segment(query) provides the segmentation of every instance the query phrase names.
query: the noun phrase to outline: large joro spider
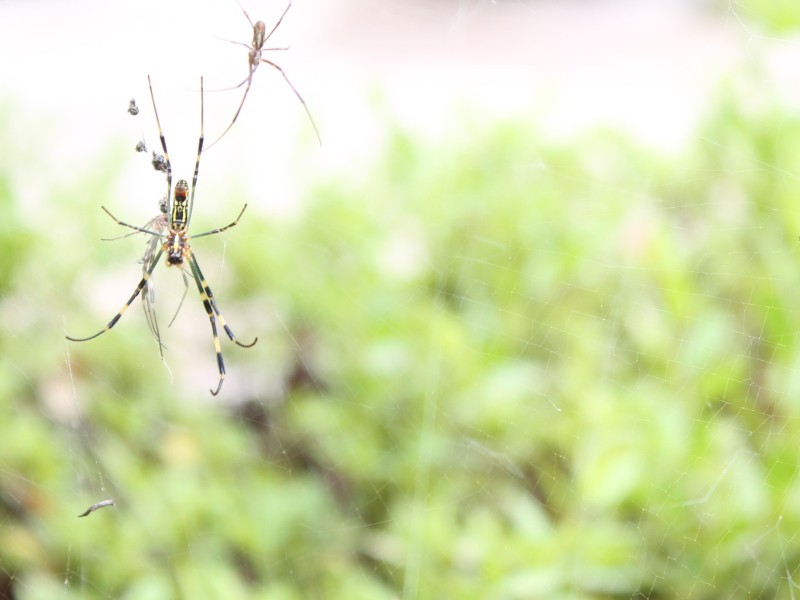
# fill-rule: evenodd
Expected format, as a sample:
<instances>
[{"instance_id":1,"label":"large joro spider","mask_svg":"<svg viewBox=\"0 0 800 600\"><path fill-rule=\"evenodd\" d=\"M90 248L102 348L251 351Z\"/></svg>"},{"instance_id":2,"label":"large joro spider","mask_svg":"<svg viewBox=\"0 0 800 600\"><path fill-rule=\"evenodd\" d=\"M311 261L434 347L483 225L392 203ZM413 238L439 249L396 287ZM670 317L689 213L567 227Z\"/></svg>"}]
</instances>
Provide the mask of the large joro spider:
<instances>
[{"instance_id":1,"label":"large joro spider","mask_svg":"<svg viewBox=\"0 0 800 600\"><path fill-rule=\"evenodd\" d=\"M174 197L168 226L165 231L156 231L122 222L103 206L102 208L118 224L163 240L161 247L152 259L141 280L127 302L102 330L86 338L77 338L66 336L69 340L79 342L90 340L108 331L117 323L128 308L145 287L162 254L166 254L166 264L184 269L184 262L188 263L190 273L196 284L211 325L219 372L219 383L215 390L210 390L212 395L218 395L226 375L217 328L217 319L222 326L230 340L242 347L252 347L257 341L257 337L249 345L238 341L217 306L212 292L205 280L197 260L189 243L192 239L220 233L236 225L247 207L245 203L235 221L221 228L190 236L188 231L191 219L200 161L204 140L203 117L204 110L203 95L203 80L201 76L201 123L197 154L190 197L187 181L182 179L177 182L172 197L172 173L165 138L161 128L149 75L148 81L161 143L166 161L167 187L167 198Z\"/></svg>"}]
</instances>

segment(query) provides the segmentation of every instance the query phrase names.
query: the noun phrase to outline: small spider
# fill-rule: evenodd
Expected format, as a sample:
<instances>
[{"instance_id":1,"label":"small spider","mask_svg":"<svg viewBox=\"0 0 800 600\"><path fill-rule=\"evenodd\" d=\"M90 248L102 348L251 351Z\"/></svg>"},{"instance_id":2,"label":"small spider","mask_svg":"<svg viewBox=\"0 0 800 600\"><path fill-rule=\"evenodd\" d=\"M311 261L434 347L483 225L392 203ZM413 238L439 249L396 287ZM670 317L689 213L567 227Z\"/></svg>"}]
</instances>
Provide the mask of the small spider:
<instances>
[{"instance_id":1,"label":"small spider","mask_svg":"<svg viewBox=\"0 0 800 600\"><path fill-rule=\"evenodd\" d=\"M133 116L135 116L139 114L139 109L136 104L135 99L130 99L129 103L128 112Z\"/></svg>"},{"instance_id":2,"label":"small spider","mask_svg":"<svg viewBox=\"0 0 800 600\"><path fill-rule=\"evenodd\" d=\"M291 7L291 0L285 10L268 34L266 32L266 24L262 21L253 22L244 8L239 4L240 8L244 14L253 30L253 39L250 46L242 42L227 40L231 43L242 46L248 49L248 58L249 72L247 77L240 83L232 87L214 91L224 91L237 89L246 84L246 88L239 106L230 123L220 136L205 149L208 150L221 140L234 124L240 113L252 83L253 76L260 64L265 63L271 66L279 72L303 105L318 140L321 146L321 136L309 109L304 99L293 85L284 71L278 64L262 56L262 52L284 50L288 48L268 47L264 49L264 45L278 28Z\"/></svg>"}]
</instances>

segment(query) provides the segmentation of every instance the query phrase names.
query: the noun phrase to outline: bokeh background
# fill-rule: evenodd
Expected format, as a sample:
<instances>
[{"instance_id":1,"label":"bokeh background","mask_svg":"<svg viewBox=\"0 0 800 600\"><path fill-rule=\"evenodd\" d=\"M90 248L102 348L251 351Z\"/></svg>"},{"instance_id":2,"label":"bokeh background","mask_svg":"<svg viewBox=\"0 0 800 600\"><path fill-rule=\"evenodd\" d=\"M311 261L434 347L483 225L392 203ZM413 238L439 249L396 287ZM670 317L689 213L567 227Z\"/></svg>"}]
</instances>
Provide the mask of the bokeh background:
<instances>
[{"instance_id":1,"label":"bokeh background","mask_svg":"<svg viewBox=\"0 0 800 600\"><path fill-rule=\"evenodd\" d=\"M145 77L150 74L176 178L191 178L199 130L199 77L205 77L205 134L210 142L226 129L242 91L217 92L247 75L246 49L224 40L250 41L252 31L236 2L32 2L0 1L0 345L0 598L348 598L793 598L800 593L800 302L800 75L800 9L792 2L717 2L296 0L274 37L274 56L306 101L323 136L320 147L302 106L277 72L262 64L239 119L225 139L202 155L192 232L228 224L246 202L249 208L236 228L192 244L228 322L241 339L260 338L251 350L221 340L229 373L219 397L208 394L218 378L208 320L192 288L171 328L184 288L177 271L159 265L154 277L164 361L137 300L111 333L81 344L63 338L92 334L110 320L140 279L145 236L103 241L126 233L99 209L102 204L126 222L142 224L157 214L165 180L133 146L143 138L152 150L159 144ZM250 17L274 23L286 4L247 1ZM77 518L90 504L109 498L117 505ZM136 118L125 112L132 97L142 110Z\"/></svg>"}]
</instances>

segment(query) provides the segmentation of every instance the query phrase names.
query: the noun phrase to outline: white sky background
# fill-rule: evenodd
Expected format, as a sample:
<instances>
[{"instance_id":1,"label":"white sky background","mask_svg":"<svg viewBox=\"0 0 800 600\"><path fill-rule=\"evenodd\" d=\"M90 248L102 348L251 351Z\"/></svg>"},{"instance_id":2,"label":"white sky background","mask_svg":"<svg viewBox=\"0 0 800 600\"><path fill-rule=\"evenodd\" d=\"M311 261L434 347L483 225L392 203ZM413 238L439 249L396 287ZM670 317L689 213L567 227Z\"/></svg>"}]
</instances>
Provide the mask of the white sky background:
<instances>
[{"instance_id":1,"label":"white sky background","mask_svg":"<svg viewBox=\"0 0 800 600\"><path fill-rule=\"evenodd\" d=\"M462 108L488 120L518 116L534 118L556 137L605 123L624 128L646 142L673 149L682 146L718 77L735 61L746 34L734 14L726 20L692 11L689 2L622 1L596 2L493 2L489 0L417 1L384 0L296 0L273 39L274 45L291 45L289 52L272 53L305 99L323 136L323 147L318 147L301 105L276 71L262 64L239 120L225 139L202 158L197 202L233 210L219 199L233 178L253 194L250 210L281 211L292 205L309 183L331 172L363 175L380 148L389 115L428 137L470 135L458 126ZM131 2L7 0L0 2L0 77L4 96L15 100L27 119L46 123L53 137L44 151L56 177L80 176L90 158L106 150L112 141L134 144L143 131L151 149L158 146L145 77L151 75L176 179L191 178L199 124L198 77L203 74L208 89L235 85L247 75L246 49L215 38L249 42L253 35L235 0L208 2L138 0ZM226 127L240 100L241 91L206 94L206 135L208 144ZM133 159L130 179L119 183L126 205L164 194L157 178L142 176L141 162ZM273 23L285 7L283 1L243 1L252 19ZM150 199L129 220L141 222L154 214ZM134 97L143 111L135 120L125 112L129 98Z\"/></svg>"}]
</instances>

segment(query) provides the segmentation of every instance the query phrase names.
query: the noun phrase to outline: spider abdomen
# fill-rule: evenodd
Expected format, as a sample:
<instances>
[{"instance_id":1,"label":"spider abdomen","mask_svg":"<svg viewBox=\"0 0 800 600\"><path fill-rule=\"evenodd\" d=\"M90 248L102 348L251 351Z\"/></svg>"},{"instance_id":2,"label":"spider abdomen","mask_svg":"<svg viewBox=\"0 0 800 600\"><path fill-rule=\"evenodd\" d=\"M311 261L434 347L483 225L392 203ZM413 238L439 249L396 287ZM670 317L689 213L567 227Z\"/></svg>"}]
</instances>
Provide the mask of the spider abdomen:
<instances>
[{"instance_id":1,"label":"spider abdomen","mask_svg":"<svg viewBox=\"0 0 800 600\"><path fill-rule=\"evenodd\" d=\"M166 241L163 245L163 251L167 256L167 266L182 265L184 261L189 259L191 255L191 247L188 243L187 237L185 231L179 231L171 230L169 235Z\"/></svg>"}]
</instances>

